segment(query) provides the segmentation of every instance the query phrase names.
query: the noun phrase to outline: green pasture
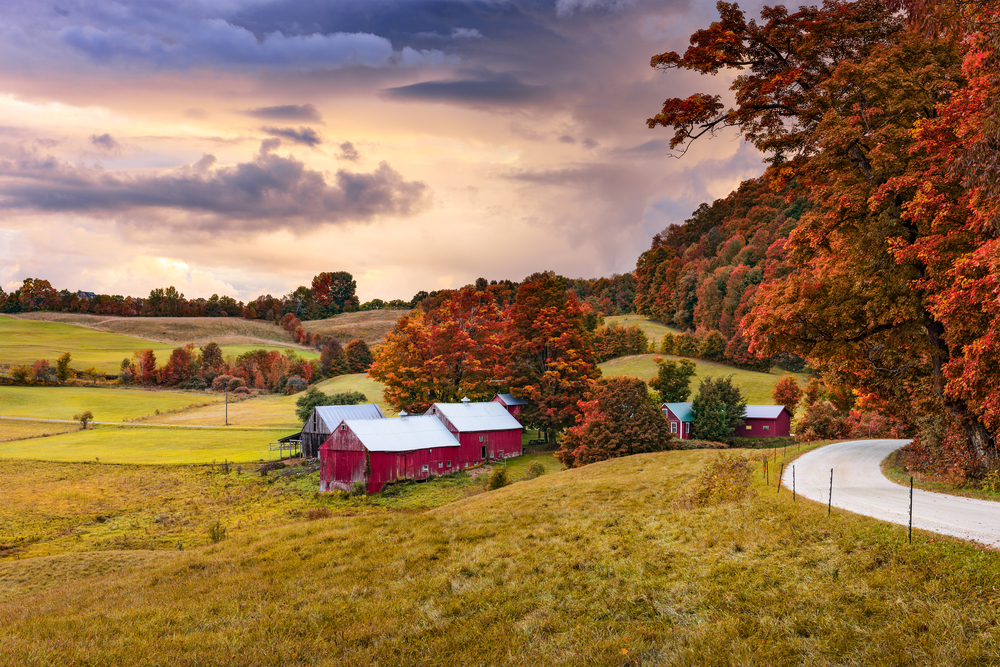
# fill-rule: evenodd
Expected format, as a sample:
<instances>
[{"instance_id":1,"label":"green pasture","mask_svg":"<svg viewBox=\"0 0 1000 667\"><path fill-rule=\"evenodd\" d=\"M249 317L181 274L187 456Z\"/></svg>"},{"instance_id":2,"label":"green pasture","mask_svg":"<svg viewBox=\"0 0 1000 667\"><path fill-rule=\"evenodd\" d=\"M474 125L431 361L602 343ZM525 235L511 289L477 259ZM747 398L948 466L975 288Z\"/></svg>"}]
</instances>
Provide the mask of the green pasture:
<instances>
[{"instance_id":1,"label":"green pasture","mask_svg":"<svg viewBox=\"0 0 1000 667\"><path fill-rule=\"evenodd\" d=\"M47 359L53 367L57 358L67 351L72 355L71 368L81 370L93 367L102 373L117 373L124 358L130 358L135 350L152 348L160 365L166 362L170 354L177 346L158 343L142 338L98 331L86 327L56 322L25 320L0 315L0 364L18 365L31 363L39 359ZM223 354L235 356L254 349L282 350L291 349L285 346L264 343L257 345L222 345ZM294 349L296 353L308 359L319 359L319 353L315 351Z\"/></svg>"},{"instance_id":2,"label":"green pasture","mask_svg":"<svg viewBox=\"0 0 1000 667\"><path fill-rule=\"evenodd\" d=\"M0 458L45 460L49 461L118 463L127 464L193 464L229 461L240 462L267 460L269 456L269 443L292 433L292 429L261 430L127 427L99 426L95 428L41 438L0 442Z\"/></svg>"},{"instance_id":3,"label":"green pasture","mask_svg":"<svg viewBox=\"0 0 1000 667\"><path fill-rule=\"evenodd\" d=\"M230 426L300 428L302 424L295 415L296 403L301 395L268 394L230 403L228 407L228 421ZM387 416L396 414L383 401L381 384L363 374L354 374L339 376L313 385L327 394L355 391L365 394L368 402L379 404ZM226 407L224 402L213 402L212 404L173 414L165 414L148 418L145 423L182 425L223 426L226 421Z\"/></svg>"},{"instance_id":4,"label":"green pasture","mask_svg":"<svg viewBox=\"0 0 1000 667\"><path fill-rule=\"evenodd\" d=\"M688 359L696 364L696 374L691 384L692 396L696 393L700 380L708 376L717 377L732 375L734 384L739 387L748 404L773 404L772 394L775 384L785 373L777 369L767 373L739 369L725 364L698 359ZM657 354L647 354L622 357L601 363L599 366L606 377L625 376L637 377L648 381L657 375L658 367L652 359L659 357L666 359L680 360L686 358L671 355ZM805 374L795 374L800 386L804 386L809 380Z\"/></svg>"},{"instance_id":5,"label":"green pasture","mask_svg":"<svg viewBox=\"0 0 1000 667\"><path fill-rule=\"evenodd\" d=\"M658 349L664 335L669 332L675 334L682 333L681 330L668 326L657 320L654 320L644 316L635 314L630 315L610 316L605 316L605 325L610 326L614 324L627 327L632 326L639 326L649 338L651 342L655 342Z\"/></svg>"},{"instance_id":6,"label":"green pasture","mask_svg":"<svg viewBox=\"0 0 1000 667\"><path fill-rule=\"evenodd\" d=\"M0 416L46 419L73 419L73 415L89 410L93 413L95 421L117 422L153 415L158 411L162 413L225 400L223 395L203 392L164 391L119 387L64 387L42 386L0 386Z\"/></svg>"}]
</instances>

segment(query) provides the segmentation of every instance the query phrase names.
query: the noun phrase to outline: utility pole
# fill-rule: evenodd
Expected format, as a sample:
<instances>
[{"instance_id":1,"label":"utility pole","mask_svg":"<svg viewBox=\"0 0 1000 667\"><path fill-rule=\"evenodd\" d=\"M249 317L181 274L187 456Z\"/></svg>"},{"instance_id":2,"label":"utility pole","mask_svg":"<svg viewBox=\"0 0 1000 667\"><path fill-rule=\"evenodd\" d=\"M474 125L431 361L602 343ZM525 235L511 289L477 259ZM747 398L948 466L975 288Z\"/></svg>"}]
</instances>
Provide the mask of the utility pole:
<instances>
[{"instance_id":1,"label":"utility pole","mask_svg":"<svg viewBox=\"0 0 1000 667\"><path fill-rule=\"evenodd\" d=\"M225 425L228 426L228 391L228 386L227 384L225 399Z\"/></svg>"}]
</instances>

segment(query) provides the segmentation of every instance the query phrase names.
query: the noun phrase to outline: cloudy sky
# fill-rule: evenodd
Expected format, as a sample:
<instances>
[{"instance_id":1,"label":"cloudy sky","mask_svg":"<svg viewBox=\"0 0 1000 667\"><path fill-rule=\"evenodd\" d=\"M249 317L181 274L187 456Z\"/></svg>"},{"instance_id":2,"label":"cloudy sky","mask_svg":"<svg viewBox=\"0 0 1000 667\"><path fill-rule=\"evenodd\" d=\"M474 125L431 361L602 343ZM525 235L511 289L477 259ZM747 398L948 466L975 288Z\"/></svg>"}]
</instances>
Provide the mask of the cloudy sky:
<instances>
[{"instance_id":1,"label":"cloudy sky","mask_svg":"<svg viewBox=\"0 0 1000 667\"><path fill-rule=\"evenodd\" d=\"M760 157L732 134L700 142L680 160L668 157L668 131L645 128L665 98L726 89L730 79L651 70L650 55L685 48L690 33L717 18L713 2L696 0L63 0L6 2L0 30L0 285L10 292L26 277L47 278L57 288L145 296L153 287L173 285L188 296L283 294L323 271L352 271L361 298L410 298L416 291L462 286L480 277L517 280L545 268L573 277L594 277L629 271L653 234L762 171Z\"/></svg>"}]
</instances>

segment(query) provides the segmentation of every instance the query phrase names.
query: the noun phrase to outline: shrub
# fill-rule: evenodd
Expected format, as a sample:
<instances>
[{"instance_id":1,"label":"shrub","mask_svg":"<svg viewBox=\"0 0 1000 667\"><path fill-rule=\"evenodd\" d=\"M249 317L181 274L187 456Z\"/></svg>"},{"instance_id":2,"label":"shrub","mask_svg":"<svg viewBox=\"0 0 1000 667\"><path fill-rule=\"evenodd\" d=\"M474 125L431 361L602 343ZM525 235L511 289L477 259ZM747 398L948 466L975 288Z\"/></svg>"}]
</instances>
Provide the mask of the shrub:
<instances>
[{"instance_id":1,"label":"shrub","mask_svg":"<svg viewBox=\"0 0 1000 667\"><path fill-rule=\"evenodd\" d=\"M315 520L332 516L332 512L326 507L320 507L318 508L311 508L306 511L305 516L307 520Z\"/></svg>"},{"instance_id":2,"label":"shrub","mask_svg":"<svg viewBox=\"0 0 1000 667\"><path fill-rule=\"evenodd\" d=\"M178 385L180 389L193 390L202 390L206 389L208 385L204 379L198 376L195 376Z\"/></svg>"},{"instance_id":3,"label":"shrub","mask_svg":"<svg viewBox=\"0 0 1000 667\"><path fill-rule=\"evenodd\" d=\"M251 394L252 390L245 386L240 386L235 389L230 391L235 394L241 396L246 396ZM258 391L254 393L259 393Z\"/></svg>"},{"instance_id":4,"label":"shrub","mask_svg":"<svg viewBox=\"0 0 1000 667\"><path fill-rule=\"evenodd\" d=\"M230 381L234 379L233 376L227 374L223 374L215 377L212 382L211 388L215 391L226 391Z\"/></svg>"},{"instance_id":5,"label":"shrub","mask_svg":"<svg viewBox=\"0 0 1000 667\"><path fill-rule=\"evenodd\" d=\"M360 480L352 484L350 494L351 496L364 497L367 493L367 485L364 480Z\"/></svg>"},{"instance_id":6,"label":"shrub","mask_svg":"<svg viewBox=\"0 0 1000 667\"><path fill-rule=\"evenodd\" d=\"M488 486L488 490L495 490L501 488L510 484L510 478L506 466L501 466L497 465L493 470L489 477Z\"/></svg>"},{"instance_id":7,"label":"shrub","mask_svg":"<svg viewBox=\"0 0 1000 667\"><path fill-rule=\"evenodd\" d=\"M701 507L728 502L738 502L748 499L752 494L751 480L752 467L749 461L742 456L721 453L705 466L694 481L691 487L679 497L680 505L687 507Z\"/></svg>"},{"instance_id":8,"label":"shrub","mask_svg":"<svg viewBox=\"0 0 1000 667\"><path fill-rule=\"evenodd\" d=\"M846 437L848 433L848 427L845 417L837 410L835 406L827 401L818 400L807 405L805 416L801 418L796 427L796 441L805 442Z\"/></svg>"},{"instance_id":9,"label":"shrub","mask_svg":"<svg viewBox=\"0 0 1000 667\"><path fill-rule=\"evenodd\" d=\"M291 394L300 392L306 389L307 385L306 381L301 376L293 375L286 381L284 389L286 394Z\"/></svg>"},{"instance_id":10,"label":"shrub","mask_svg":"<svg viewBox=\"0 0 1000 667\"><path fill-rule=\"evenodd\" d=\"M213 544L217 543L226 538L227 532L227 528L221 523L221 519L209 525L208 532L209 538Z\"/></svg>"},{"instance_id":11,"label":"shrub","mask_svg":"<svg viewBox=\"0 0 1000 667\"><path fill-rule=\"evenodd\" d=\"M92 412L88 410L82 413L74 414L73 419L80 422L84 430L86 430L88 422L93 421L93 416Z\"/></svg>"},{"instance_id":12,"label":"shrub","mask_svg":"<svg viewBox=\"0 0 1000 667\"><path fill-rule=\"evenodd\" d=\"M246 384L242 378L232 377L229 381L227 387L228 391L233 392L237 390L237 389L246 388Z\"/></svg>"},{"instance_id":13,"label":"shrub","mask_svg":"<svg viewBox=\"0 0 1000 667\"><path fill-rule=\"evenodd\" d=\"M529 480L534 479L541 476L545 474L545 470L543 465L540 462L536 461L530 464L526 472L525 479Z\"/></svg>"}]
</instances>

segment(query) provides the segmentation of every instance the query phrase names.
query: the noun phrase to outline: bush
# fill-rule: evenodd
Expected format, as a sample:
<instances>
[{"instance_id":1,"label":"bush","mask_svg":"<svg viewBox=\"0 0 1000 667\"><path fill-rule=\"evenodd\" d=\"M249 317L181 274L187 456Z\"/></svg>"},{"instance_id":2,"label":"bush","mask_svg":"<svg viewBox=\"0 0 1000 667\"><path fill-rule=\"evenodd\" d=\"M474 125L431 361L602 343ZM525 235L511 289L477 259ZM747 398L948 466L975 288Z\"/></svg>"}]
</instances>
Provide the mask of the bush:
<instances>
[{"instance_id":1,"label":"bush","mask_svg":"<svg viewBox=\"0 0 1000 667\"><path fill-rule=\"evenodd\" d=\"M300 392L306 389L307 383L301 376L293 375L286 381L284 389L286 394L291 394Z\"/></svg>"},{"instance_id":2,"label":"bush","mask_svg":"<svg viewBox=\"0 0 1000 667\"><path fill-rule=\"evenodd\" d=\"M367 493L367 485L363 479L354 483L351 487L350 496L364 497Z\"/></svg>"},{"instance_id":3,"label":"bush","mask_svg":"<svg viewBox=\"0 0 1000 667\"><path fill-rule=\"evenodd\" d=\"M536 461L530 464L526 472L525 479L527 480L534 479L541 476L545 474L545 468L540 462Z\"/></svg>"},{"instance_id":4,"label":"bush","mask_svg":"<svg viewBox=\"0 0 1000 667\"><path fill-rule=\"evenodd\" d=\"M828 401L818 400L807 405L806 412L797 425L795 437L797 442L806 442L847 437L848 433L848 427L845 417Z\"/></svg>"},{"instance_id":5,"label":"bush","mask_svg":"<svg viewBox=\"0 0 1000 667\"><path fill-rule=\"evenodd\" d=\"M239 389L245 389L246 385L243 379L234 377L232 377L228 382L227 388L229 392L233 392Z\"/></svg>"},{"instance_id":6,"label":"bush","mask_svg":"<svg viewBox=\"0 0 1000 667\"><path fill-rule=\"evenodd\" d=\"M701 507L728 502L740 502L752 496L751 480L752 467L749 461L743 457L736 455L720 454L705 466L688 490L679 497L681 505L687 507Z\"/></svg>"},{"instance_id":7,"label":"bush","mask_svg":"<svg viewBox=\"0 0 1000 667\"><path fill-rule=\"evenodd\" d=\"M211 387L213 391L220 391L218 392L226 391L229 384L234 378L230 375L226 374L216 376L213 380Z\"/></svg>"},{"instance_id":8,"label":"bush","mask_svg":"<svg viewBox=\"0 0 1000 667\"><path fill-rule=\"evenodd\" d=\"M209 386L204 379L198 376L194 376L179 385L177 388L189 390L203 390Z\"/></svg>"},{"instance_id":9,"label":"bush","mask_svg":"<svg viewBox=\"0 0 1000 667\"><path fill-rule=\"evenodd\" d=\"M305 516L307 520L315 520L332 516L332 512L326 507L320 507L318 508L311 508L306 511Z\"/></svg>"},{"instance_id":10,"label":"bush","mask_svg":"<svg viewBox=\"0 0 1000 667\"><path fill-rule=\"evenodd\" d=\"M489 477L488 486L488 490L495 490L501 488L510 484L510 480L509 473L506 467L497 465L493 470Z\"/></svg>"},{"instance_id":11,"label":"bush","mask_svg":"<svg viewBox=\"0 0 1000 667\"><path fill-rule=\"evenodd\" d=\"M227 533L227 529L221 522L221 520L218 520L209 526L208 531L209 538L213 544L217 543L226 538Z\"/></svg>"}]
</instances>

